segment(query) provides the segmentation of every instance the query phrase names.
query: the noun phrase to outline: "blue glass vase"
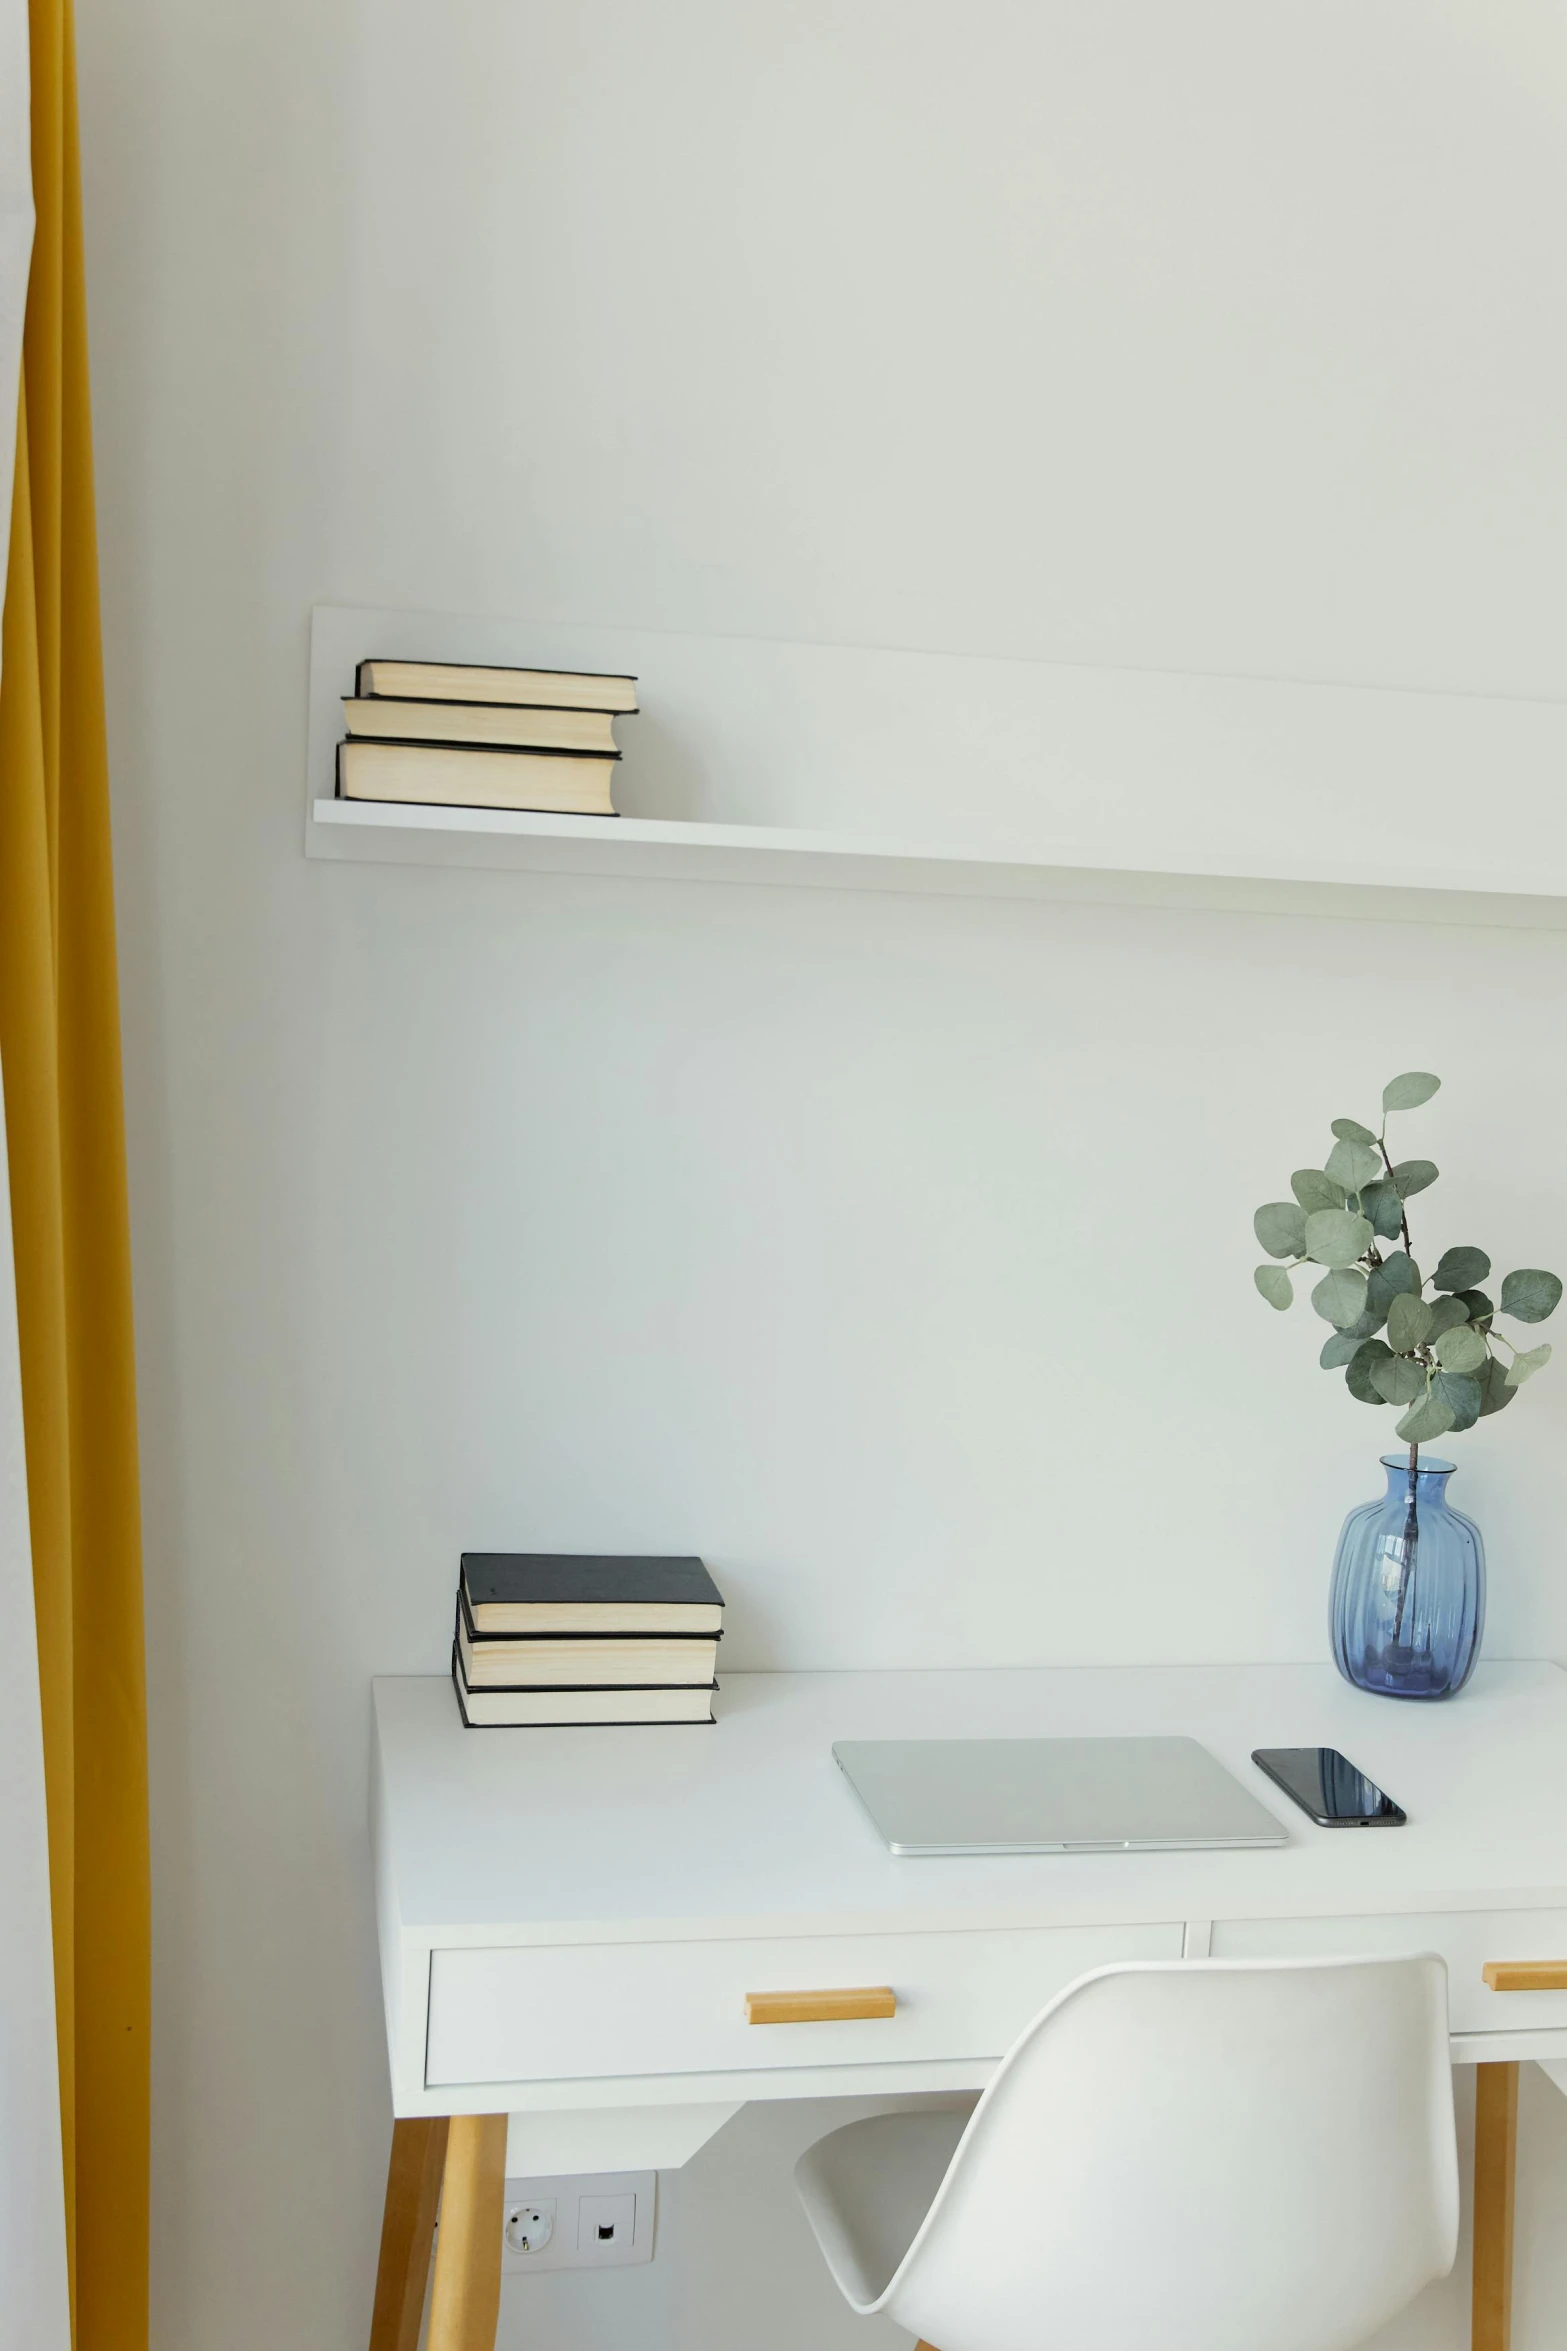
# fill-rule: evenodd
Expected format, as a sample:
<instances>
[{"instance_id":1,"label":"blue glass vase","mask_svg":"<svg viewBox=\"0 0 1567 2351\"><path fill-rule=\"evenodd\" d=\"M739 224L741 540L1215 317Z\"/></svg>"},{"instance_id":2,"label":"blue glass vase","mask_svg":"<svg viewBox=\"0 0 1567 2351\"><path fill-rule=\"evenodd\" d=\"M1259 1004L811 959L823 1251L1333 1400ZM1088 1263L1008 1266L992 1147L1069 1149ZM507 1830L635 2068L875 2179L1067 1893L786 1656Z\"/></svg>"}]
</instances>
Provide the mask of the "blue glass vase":
<instances>
[{"instance_id":1,"label":"blue glass vase","mask_svg":"<svg viewBox=\"0 0 1567 2351\"><path fill-rule=\"evenodd\" d=\"M1414 1699L1444 1699L1463 1689L1477 1660L1484 1624L1485 1596L1484 1547L1478 1527L1448 1504L1445 1487L1455 1465L1437 1458L1419 1458L1413 1473L1407 1452L1381 1456L1388 1477L1385 1495L1350 1512L1339 1538L1331 1587L1330 1628L1334 1660L1347 1681L1371 1693Z\"/></svg>"}]
</instances>

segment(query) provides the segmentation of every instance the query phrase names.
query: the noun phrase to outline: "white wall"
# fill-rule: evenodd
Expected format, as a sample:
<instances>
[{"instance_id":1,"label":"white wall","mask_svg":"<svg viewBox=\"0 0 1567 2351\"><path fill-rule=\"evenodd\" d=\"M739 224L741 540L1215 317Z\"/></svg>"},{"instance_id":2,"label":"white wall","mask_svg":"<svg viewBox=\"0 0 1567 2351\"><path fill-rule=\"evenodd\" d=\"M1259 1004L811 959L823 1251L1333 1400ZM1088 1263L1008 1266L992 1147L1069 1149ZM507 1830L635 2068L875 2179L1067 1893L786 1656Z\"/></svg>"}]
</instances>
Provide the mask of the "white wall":
<instances>
[{"instance_id":1,"label":"white wall","mask_svg":"<svg viewBox=\"0 0 1567 2351\"><path fill-rule=\"evenodd\" d=\"M0 1882L6 1889L0 1936L0 2334L43 2351L65 2351L72 2338L67 2259L42 1730L8 1170L0 1154ZM0 1102L0 1145L5 1135Z\"/></svg>"},{"instance_id":2,"label":"white wall","mask_svg":"<svg viewBox=\"0 0 1567 2351\"><path fill-rule=\"evenodd\" d=\"M1331 1539L1382 1434L1250 1294L1248 1212L1396 1067L1430 1063L1449 1083L1418 1131L1446 1164L1440 1235L1558 1262L1567 1113L1551 1044L1567 1005L1564 937L307 864L299 853L306 611L323 599L1547 695L1567 691L1560 606L1567 477L1558 227L1567 193L1567 31L1544 5L970 5L647 6L83 0L80 35L146 1464L157 1938L155 2336L161 2351L346 2351L365 2335L388 2122L363 1832L367 1675L440 1668L461 1544L696 1545L732 1599L734 1663L1319 1655ZM747 2114L672 2187L653 2269L549 2286L551 2351L870 2339L834 2315L783 2189L800 2118ZM1461 1486L1492 1541L1494 1651L1567 1654L1567 1604L1550 1541L1567 1392L1546 1382L1465 1445ZM1544 2351L1566 2284L1543 2200L1567 2184L1567 2109L1530 2091L1520 2351ZM1428 2351L1460 2341L1461 2282L1387 2341ZM1419 776L1388 775L1420 838Z\"/></svg>"}]
</instances>

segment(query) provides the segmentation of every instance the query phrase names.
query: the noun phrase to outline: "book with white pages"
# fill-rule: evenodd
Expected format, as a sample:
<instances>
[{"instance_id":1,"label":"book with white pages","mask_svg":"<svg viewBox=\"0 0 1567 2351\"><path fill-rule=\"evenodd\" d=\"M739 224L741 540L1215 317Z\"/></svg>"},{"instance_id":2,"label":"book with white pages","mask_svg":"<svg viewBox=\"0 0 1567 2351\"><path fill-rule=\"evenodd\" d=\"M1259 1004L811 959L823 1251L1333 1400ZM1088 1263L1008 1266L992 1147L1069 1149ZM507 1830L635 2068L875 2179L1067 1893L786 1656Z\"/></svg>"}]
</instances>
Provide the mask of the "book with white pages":
<instances>
[{"instance_id":1,"label":"book with white pages","mask_svg":"<svg viewBox=\"0 0 1567 2351\"><path fill-rule=\"evenodd\" d=\"M452 1681L465 1727L514 1727L525 1728L704 1723L711 1723L713 1687L508 1689L502 1690L471 1689L466 1681L455 1643L452 1655Z\"/></svg>"},{"instance_id":2,"label":"book with white pages","mask_svg":"<svg viewBox=\"0 0 1567 2351\"><path fill-rule=\"evenodd\" d=\"M718 1639L670 1636L642 1638L556 1636L528 1639L474 1637L459 1610L456 1637L465 1681L470 1688L517 1689L687 1686L709 1688L716 1674Z\"/></svg>"},{"instance_id":3,"label":"book with white pages","mask_svg":"<svg viewBox=\"0 0 1567 2351\"><path fill-rule=\"evenodd\" d=\"M612 783L617 754L603 756L583 752L356 740L338 744L338 797L355 800L577 814L613 818Z\"/></svg>"},{"instance_id":4,"label":"book with white pages","mask_svg":"<svg viewBox=\"0 0 1567 2351\"><path fill-rule=\"evenodd\" d=\"M366 658L358 663L355 688L359 696L385 696L446 702L511 704L629 713L637 709L637 681L634 676L469 664L458 664Z\"/></svg>"},{"instance_id":5,"label":"book with white pages","mask_svg":"<svg viewBox=\"0 0 1567 2351\"><path fill-rule=\"evenodd\" d=\"M345 730L350 739L592 753L608 758L616 755L612 713L585 710L442 702L371 697L342 699Z\"/></svg>"}]
</instances>

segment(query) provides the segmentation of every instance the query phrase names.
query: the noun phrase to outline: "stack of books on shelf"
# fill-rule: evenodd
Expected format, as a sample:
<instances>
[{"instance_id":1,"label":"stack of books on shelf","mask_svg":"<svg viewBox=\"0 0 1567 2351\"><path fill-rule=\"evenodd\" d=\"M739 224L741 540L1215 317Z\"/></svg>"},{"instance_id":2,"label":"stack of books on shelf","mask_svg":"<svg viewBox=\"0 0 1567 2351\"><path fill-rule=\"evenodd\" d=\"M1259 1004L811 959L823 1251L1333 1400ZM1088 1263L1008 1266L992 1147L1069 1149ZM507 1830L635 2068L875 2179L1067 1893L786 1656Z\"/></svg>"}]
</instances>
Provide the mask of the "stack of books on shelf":
<instances>
[{"instance_id":1,"label":"stack of books on shelf","mask_svg":"<svg viewBox=\"0 0 1567 2351\"><path fill-rule=\"evenodd\" d=\"M724 1605L700 1558L464 1553L461 1559L452 1670L459 1708L468 1728L710 1722Z\"/></svg>"},{"instance_id":2,"label":"stack of books on shelf","mask_svg":"<svg viewBox=\"0 0 1567 2351\"><path fill-rule=\"evenodd\" d=\"M337 792L340 798L509 809L613 817L612 774L620 754L613 735L613 716L637 711L636 678L601 674L370 659L358 664L355 696L342 701L346 738L338 747Z\"/></svg>"}]
</instances>

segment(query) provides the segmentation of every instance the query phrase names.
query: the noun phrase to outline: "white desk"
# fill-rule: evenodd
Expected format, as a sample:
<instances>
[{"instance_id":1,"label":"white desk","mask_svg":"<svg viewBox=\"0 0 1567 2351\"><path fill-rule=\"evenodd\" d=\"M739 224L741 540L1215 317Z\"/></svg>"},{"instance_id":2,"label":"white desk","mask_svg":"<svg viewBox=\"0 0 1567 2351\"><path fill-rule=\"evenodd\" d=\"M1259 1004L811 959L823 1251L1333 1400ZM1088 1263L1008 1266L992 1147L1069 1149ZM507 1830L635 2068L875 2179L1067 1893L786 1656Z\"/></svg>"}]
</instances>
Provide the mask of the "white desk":
<instances>
[{"instance_id":1,"label":"white desk","mask_svg":"<svg viewBox=\"0 0 1567 2351\"><path fill-rule=\"evenodd\" d=\"M1517 2059L1567 2061L1567 1988L1492 1991L1480 1972L1487 1961L1567 1961L1567 1675L1546 1664L1494 1664L1447 1706L1400 1705L1355 1693L1328 1667L726 1675L716 1729L466 1732L443 1677L376 1684L373 1817L379 1930L394 2109L432 2211L436 2117L512 2117L517 2169L616 2168L680 2161L749 2099L980 2088L1028 2017L1079 1973L1117 1959L1439 1950L1449 1961L1454 2060L1490 2066L1483 2168L1500 2159ZM830 1759L834 1738L1086 1734L1184 1732L1197 1737L1286 1824L1291 1843L1271 1851L892 1860ZM1338 1746L1407 1808L1405 1829L1318 1830L1248 1762L1253 1746L1320 1743ZM489 2205L494 2205L496 2287L506 2125L460 2125L480 2221L467 2253L445 2226L436 2289L462 2351L487 2339ZM859 2021L748 2025L747 1993L890 1985L897 2014ZM467 2212L448 2169L447 2213Z\"/></svg>"}]
</instances>

